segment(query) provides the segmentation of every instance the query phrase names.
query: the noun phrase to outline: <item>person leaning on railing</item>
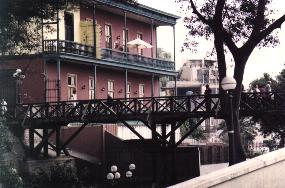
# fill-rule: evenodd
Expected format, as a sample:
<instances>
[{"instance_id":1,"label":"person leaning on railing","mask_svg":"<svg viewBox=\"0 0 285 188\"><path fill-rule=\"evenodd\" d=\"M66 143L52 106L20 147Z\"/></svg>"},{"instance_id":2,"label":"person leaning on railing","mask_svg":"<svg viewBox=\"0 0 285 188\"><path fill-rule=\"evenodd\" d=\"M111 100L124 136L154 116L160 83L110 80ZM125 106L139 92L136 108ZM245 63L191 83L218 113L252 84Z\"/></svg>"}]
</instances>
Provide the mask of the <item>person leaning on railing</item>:
<instances>
[{"instance_id":1,"label":"person leaning on railing","mask_svg":"<svg viewBox=\"0 0 285 188\"><path fill-rule=\"evenodd\" d=\"M4 98L3 100L2 98L1 103L1 115L4 115L7 111L7 103Z\"/></svg>"}]
</instances>

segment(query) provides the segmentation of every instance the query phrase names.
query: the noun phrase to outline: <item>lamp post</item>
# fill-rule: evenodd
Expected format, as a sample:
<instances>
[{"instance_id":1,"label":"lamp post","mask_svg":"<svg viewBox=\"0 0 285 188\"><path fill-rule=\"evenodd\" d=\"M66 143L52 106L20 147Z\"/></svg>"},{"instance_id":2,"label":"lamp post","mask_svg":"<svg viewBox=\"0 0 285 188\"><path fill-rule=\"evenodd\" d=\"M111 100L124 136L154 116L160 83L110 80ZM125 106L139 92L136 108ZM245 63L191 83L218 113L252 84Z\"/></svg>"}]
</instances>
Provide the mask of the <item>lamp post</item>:
<instances>
[{"instance_id":1,"label":"lamp post","mask_svg":"<svg viewBox=\"0 0 285 188\"><path fill-rule=\"evenodd\" d=\"M16 97L15 95L15 100L16 104L19 103L21 103L21 95L20 86L22 82L23 79L25 79L25 75L23 73L21 69L16 69L15 73L12 74L13 78L15 78L16 82L15 91Z\"/></svg>"},{"instance_id":2,"label":"lamp post","mask_svg":"<svg viewBox=\"0 0 285 188\"><path fill-rule=\"evenodd\" d=\"M235 149L234 136L233 117L233 110L232 101L233 97L232 92L236 87L236 80L232 77L224 77L221 83L221 86L224 91L228 94L229 100L229 115L228 124L229 122L228 128L229 146L229 165L233 165L235 161Z\"/></svg>"}]
</instances>

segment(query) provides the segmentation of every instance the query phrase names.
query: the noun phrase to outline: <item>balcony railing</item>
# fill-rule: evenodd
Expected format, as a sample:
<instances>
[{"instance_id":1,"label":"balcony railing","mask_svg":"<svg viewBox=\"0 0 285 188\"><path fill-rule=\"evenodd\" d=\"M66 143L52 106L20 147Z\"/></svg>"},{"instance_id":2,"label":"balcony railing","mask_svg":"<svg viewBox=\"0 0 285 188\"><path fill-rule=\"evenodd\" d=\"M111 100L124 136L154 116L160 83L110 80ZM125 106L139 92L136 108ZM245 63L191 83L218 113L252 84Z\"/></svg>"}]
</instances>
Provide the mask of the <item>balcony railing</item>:
<instances>
[{"instance_id":1,"label":"balcony railing","mask_svg":"<svg viewBox=\"0 0 285 188\"><path fill-rule=\"evenodd\" d=\"M106 59L119 61L121 63L134 65L154 68L168 70L175 70L174 66L174 62L153 58L143 56L126 52L110 49L103 48L102 50L101 48L101 59ZM94 54L94 47L92 46L85 45L71 41L60 40L58 46L57 44L57 40L45 40L44 43L44 52L47 53L56 53L57 51L57 45L58 47L58 53L62 53L85 56L90 57L95 57Z\"/></svg>"},{"instance_id":2,"label":"balcony railing","mask_svg":"<svg viewBox=\"0 0 285 188\"><path fill-rule=\"evenodd\" d=\"M105 49L102 49L102 59L112 59L117 60L123 62L127 62L133 64L135 64L141 66L145 66L149 67L165 69L170 70L174 70L174 62L158 59L148 57L139 55L137 54L133 54L116 50L103 48Z\"/></svg>"}]
</instances>

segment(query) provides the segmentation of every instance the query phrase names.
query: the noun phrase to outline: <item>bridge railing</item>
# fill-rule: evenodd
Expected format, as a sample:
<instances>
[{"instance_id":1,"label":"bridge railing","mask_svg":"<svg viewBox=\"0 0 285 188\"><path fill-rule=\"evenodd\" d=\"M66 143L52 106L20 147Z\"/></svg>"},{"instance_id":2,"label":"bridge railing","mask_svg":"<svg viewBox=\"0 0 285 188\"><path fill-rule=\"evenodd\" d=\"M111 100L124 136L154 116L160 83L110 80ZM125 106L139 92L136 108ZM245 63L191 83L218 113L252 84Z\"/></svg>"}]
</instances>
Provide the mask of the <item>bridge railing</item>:
<instances>
[{"instance_id":1,"label":"bridge railing","mask_svg":"<svg viewBox=\"0 0 285 188\"><path fill-rule=\"evenodd\" d=\"M176 112L204 112L208 110L212 110L215 106L219 99L219 95L213 95L206 100L203 95L195 95L191 96L184 96L162 97L137 98L125 99L117 99L109 100L105 99L95 100L88 100L66 101L58 102L40 103L26 104L16 105L15 110L5 115L11 118L22 119L26 118L31 119L48 119L77 118L79 121L83 116L104 115L119 115L140 114ZM207 110L206 103L210 103L210 109Z\"/></svg>"},{"instance_id":2,"label":"bridge railing","mask_svg":"<svg viewBox=\"0 0 285 188\"><path fill-rule=\"evenodd\" d=\"M91 117L111 115L126 115L135 114L133 115L156 113L185 113L217 112L219 104L220 95L214 94L208 97L203 95L180 96L162 97L133 98L129 99L115 99L111 100L103 99L87 100L67 101L43 103L23 104L19 104L13 107L9 106L7 112L3 113L0 107L1 114L3 114L10 119L39 119L62 120L67 120L69 119L73 121L77 120L79 121L86 117ZM273 93L243 93L241 99L240 111L242 115L253 115L254 113L271 111L284 110L285 99L283 94Z\"/></svg>"}]
</instances>

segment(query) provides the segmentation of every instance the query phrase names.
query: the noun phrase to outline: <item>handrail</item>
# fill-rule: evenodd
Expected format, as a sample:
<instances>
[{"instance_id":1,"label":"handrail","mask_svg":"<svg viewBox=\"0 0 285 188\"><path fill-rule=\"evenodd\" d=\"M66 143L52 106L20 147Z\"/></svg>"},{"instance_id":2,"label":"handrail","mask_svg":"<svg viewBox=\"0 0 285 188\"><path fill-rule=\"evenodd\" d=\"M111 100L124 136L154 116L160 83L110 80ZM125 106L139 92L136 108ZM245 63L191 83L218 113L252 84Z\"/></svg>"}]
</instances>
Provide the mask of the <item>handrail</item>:
<instances>
[{"instance_id":1,"label":"handrail","mask_svg":"<svg viewBox=\"0 0 285 188\"><path fill-rule=\"evenodd\" d=\"M114 49L102 48L101 50L102 58L100 59L106 59L119 60L121 64L122 63L127 63L142 66L155 68L169 70L175 70L174 63L173 61L164 60L156 58L153 58L131 53L119 51ZM94 47L89 45L86 45L72 41L63 40L59 40L59 53L62 53L78 55L91 57L95 57L94 54ZM44 44L43 48L45 53L56 53L57 51L57 40L53 39L47 39L49 40L44 40Z\"/></svg>"}]
</instances>

